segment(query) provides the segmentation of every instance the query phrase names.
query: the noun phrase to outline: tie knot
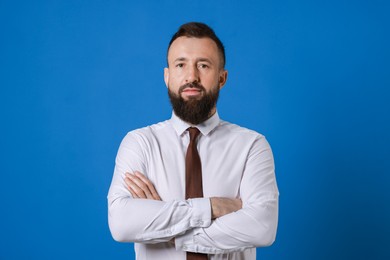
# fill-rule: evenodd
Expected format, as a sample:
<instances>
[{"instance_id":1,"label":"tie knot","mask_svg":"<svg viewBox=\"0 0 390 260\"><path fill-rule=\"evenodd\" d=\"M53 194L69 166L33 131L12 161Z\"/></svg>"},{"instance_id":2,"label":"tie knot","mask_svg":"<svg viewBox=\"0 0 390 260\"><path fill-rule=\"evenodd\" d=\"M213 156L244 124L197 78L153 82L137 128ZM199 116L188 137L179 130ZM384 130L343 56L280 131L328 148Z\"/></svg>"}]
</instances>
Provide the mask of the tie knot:
<instances>
[{"instance_id":1,"label":"tie knot","mask_svg":"<svg viewBox=\"0 0 390 260\"><path fill-rule=\"evenodd\" d=\"M191 128L188 128L190 136L190 140L191 142L195 140L199 134L200 132L198 128L194 127L189 127Z\"/></svg>"}]
</instances>

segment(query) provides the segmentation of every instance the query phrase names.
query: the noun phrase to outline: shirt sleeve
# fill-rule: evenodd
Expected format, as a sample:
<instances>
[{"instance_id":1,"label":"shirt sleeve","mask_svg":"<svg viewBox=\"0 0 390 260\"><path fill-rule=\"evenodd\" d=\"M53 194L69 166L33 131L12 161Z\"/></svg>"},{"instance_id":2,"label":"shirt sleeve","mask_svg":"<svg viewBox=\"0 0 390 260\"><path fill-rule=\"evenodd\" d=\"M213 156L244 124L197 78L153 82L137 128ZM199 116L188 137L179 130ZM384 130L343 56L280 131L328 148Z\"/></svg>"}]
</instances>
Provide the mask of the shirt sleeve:
<instances>
[{"instance_id":1,"label":"shirt sleeve","mask_svg":"<svg viewBox=\"0 0 390 260\"><path fill-rule=\"evenodd\" d=\"M206 198L201 198L185 200L173 200L168 202L145 199L138 199L132 198L131 194L127 189L124 180L126 172L132 173L136 171L144 173L146 169L144 152L138 138L134 133L130 132L124 139L120 145L116 159L116 163L112 180L108 195L108 220L111 233L114 239L121 242L129 242L152 243L166 242L190 229L197 227L208 227L211 223L211 213L210 200Z\"/></svg>"},{"instance_id":2,"label":"shirt sleeve","mask_svg":"<svg viewBox=\"0 0 390 260\"><path fill-rule=\"evenodd\" d=\"M219 254L237 251L242 251L248 248L268 246L274 242L276 234L278 219L278 198L279 194L276 182L275 175L274 161L271 149L268 143L264 137L260 135L254 142L250 150L243 175L240 187L240 194L243 204L242 209L217 219L208 227L198 227L188 231L183 234L176 237L175 244L178 250L197 252L211 254Z\"/></svg>"}]
</instances>

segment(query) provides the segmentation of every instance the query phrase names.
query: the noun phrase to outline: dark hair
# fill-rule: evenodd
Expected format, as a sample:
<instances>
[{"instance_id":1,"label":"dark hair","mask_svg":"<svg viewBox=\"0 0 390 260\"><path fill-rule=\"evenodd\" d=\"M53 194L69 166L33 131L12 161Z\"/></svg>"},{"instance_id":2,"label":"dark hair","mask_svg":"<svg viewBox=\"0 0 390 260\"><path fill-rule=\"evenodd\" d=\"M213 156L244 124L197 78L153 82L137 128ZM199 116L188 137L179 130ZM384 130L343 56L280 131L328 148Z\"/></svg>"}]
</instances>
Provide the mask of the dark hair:
<instances>
[{"instance_id":1,"label":"dark hair","mask_svg":"<svg viewBox=\"0 0 390 260\"><path fill-rule=\"evenodd\" d=\"M183 36L187 37L202 38L209 38L215 42L217 46L221 56L221 60L222 68L224 68L226 62L225 51L224 47L222 43L213 30L207 25L203 23L195 22L192 22L181 25L178 30L172 37L169 43L167 53L167 57L168 55L169 49L174 40L178 38Z\"/></svg>"}]
</instances>

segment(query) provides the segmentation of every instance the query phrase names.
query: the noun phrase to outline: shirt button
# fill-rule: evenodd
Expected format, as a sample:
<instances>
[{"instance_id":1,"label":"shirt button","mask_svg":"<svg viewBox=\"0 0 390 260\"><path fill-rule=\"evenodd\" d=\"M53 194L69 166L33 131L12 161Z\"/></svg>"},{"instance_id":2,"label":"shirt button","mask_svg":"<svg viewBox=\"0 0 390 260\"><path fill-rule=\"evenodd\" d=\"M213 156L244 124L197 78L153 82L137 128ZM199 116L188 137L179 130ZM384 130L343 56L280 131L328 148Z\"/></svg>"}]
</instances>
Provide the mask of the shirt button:
<instances>
[{"instance_id":1,"label":"shirt button","mask_svg":"<svg viewBox=\"0 0 390 260\"><path fill-rule=\"evenodd\" d=\"M203 221L198 221L198 225L203 225Z\"/></svg>"},{"instance_id":2,"label":"shirt button","mask_svg":"<svg viewBox=\"0 0 390 260\"><path fill-rule=\"evenodd\" d=\"M182 250L187 250L187 247L185 246L181 247L184 249Z\"/></svg>"}]
</instances>

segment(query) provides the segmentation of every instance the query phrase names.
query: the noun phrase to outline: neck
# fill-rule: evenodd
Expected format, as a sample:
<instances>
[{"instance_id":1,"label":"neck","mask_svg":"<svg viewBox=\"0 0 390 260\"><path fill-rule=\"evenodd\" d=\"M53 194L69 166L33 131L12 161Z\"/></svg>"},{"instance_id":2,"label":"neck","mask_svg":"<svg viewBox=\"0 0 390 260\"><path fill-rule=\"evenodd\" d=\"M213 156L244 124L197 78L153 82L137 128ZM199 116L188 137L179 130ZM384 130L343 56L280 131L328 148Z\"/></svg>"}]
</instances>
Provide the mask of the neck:
<instances>
[{"instance_id":1,"label":"neck","mask_svg":"<svg viewBox=\"0 0 390 260\"><path fill-rule=\"evenodd\" d=\"M216 112L216 107L214 106L211 110L209 114L208 119L212 117Z\"/></svg>"},{"instance_id":2,"label":"neck","mask_svg":"<svg viewBox=\"0 0 390 260\"><path fill-rule=\"evenodd\" d=\"M200 123L202 123L206 121L212 117L216 112L216 107L214 107L210 112L207 118L207 119L202 122ZM192 126L196 126L190 122L184 121L186 122Z\"/></svg>"}]
</instances>

